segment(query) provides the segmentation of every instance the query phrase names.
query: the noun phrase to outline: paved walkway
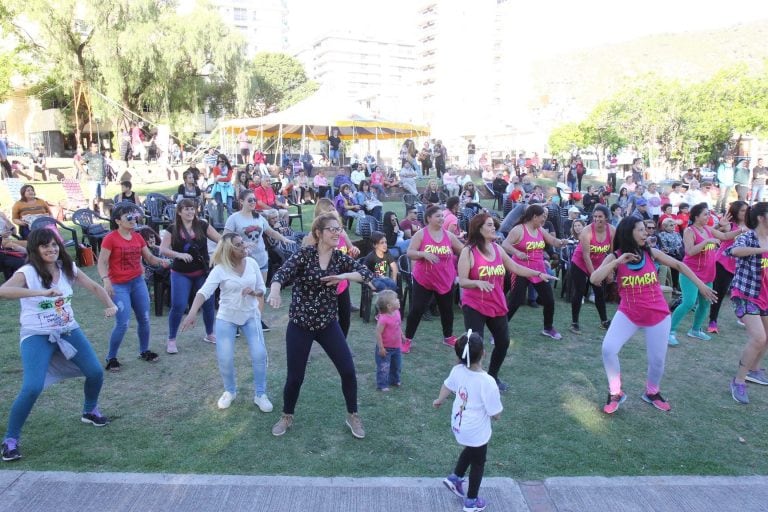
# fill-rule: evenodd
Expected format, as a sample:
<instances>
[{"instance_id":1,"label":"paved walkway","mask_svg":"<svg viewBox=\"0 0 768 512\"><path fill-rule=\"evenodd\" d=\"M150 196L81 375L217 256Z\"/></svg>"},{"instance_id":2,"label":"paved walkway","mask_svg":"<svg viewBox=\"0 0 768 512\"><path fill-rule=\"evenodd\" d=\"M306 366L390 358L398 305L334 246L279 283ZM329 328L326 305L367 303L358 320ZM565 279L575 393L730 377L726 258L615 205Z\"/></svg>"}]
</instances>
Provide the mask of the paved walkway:
<instances>
[{"instance_id":1,"label":"paved walkway","mask_svg":"<svg viewBox=\"0 0 768 512\"><path fill-rule=\"evenodd\" d=\"M363 512L416 511L421 512L461 511L461 501L442 486L440 478L329 478L102 473L39 472L0 470L0 511L27 512L76 512L169 511L190 512L205 511L238 512L242 511ZM488 478L483 481L481 495L489 501L488 512L574 512L578 511L619 512L651 511L690 512L748 512L768 510L768 477L599 477L551 478L543 481L519 482L506 478Z\"/></svg>"}]
</instances>

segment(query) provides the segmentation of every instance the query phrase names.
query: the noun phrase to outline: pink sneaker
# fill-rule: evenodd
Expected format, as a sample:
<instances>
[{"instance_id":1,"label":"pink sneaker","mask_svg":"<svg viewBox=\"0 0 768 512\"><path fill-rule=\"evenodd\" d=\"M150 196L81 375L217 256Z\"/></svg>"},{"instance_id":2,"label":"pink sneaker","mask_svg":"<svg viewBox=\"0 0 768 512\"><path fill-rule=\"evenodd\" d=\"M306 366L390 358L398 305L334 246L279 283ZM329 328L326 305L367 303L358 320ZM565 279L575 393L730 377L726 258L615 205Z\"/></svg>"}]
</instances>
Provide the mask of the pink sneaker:
<instances>
[{"instance_id":1,"label":"pink sneaker","mask_svg":"<svg viewBox=\"0 0 768 512\"><path fill-rule=\"evenodd\" d=\"M671 407L661 395L658 392L652 395L649 395L646 393L641 396L642 400L652 405L656 408L660 410L665 412L670 411Z\"/></svg>"},{"instance_id":2,"label":"pink sneaker","mask_svg":"<svg viewBox=\"0 0 768 512\"><path fill-rule=\"evenodd\" d=\"M402 351L400 352L405 354L409 353L411 349L412 339L406 338L404 338L402 342L401 350Z\"/></svg>"},{"instance_id":3,"label":"pink sneaker","mask_svg":"<svg viewBox=\"0 0 768 512\"><path fill-rule=\"evenodd\" d=\"M209 334L204 337L203 340L205 342L213 344L216 344L216 338L215 334Z\"/></svg>"},{"instance_id":4,"label":"pink sneaker","mask_svg":"<svg viewBox=\"0 0 768 512\"><path fill-rule=\"evenodd\" d=\"M614 395L609 394L606 404L603 408L603 412L607 414L612 414L617 411L619 407L626 399L626 395L621 390L618 394Z\"/></svg>"},{"instance_id":5,"label":"pink sneaker","mask_svg":"<svg viewBox=\"0 0 768 512\"><path fill-rule=\"evenodd\" d=\"M451 336L443 339L443 344L451 347L454 347L457 340L458 339L454 336Z\"/></svg>"},{"instance_id":6,"label":"pink sneaker","mask_svg":"<svg viewBox=\"0 0 768 512\"><path fill-rule=\"evenodd\" d=\"M708 326L707 331L709 333L719 333L718 328L717 322L715 321L711 321Z\"/></svg>"}]
</instances>

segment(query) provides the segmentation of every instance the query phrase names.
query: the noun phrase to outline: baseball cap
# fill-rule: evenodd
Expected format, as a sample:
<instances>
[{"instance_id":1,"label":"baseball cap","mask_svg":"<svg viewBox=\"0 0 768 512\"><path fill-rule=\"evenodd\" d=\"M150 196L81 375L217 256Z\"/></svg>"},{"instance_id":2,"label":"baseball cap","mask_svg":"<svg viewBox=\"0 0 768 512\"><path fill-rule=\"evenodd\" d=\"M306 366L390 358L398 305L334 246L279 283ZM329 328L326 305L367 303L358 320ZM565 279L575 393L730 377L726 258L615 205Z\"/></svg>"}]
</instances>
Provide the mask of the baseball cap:
<instances>
[{"instance_id":1,"label":"baseball cap","mask_svg":"<svg viewBox=\"0 0 768 512\"><path fill-rule=\"evenodd\" d=\"M636 200L635 203L636 206L647 206L648 203L646 199L641 197Z\"/></svg>"}]
</instances>

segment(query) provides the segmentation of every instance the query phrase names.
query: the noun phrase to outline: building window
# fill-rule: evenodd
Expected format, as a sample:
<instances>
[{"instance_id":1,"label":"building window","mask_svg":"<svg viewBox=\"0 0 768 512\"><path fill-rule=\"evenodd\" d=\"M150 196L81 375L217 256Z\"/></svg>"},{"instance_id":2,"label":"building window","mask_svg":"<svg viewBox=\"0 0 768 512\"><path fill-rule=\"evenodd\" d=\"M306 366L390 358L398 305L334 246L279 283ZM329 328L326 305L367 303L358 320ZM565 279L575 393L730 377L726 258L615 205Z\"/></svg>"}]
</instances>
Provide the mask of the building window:
<instances>
[{"instance_id":1,"label":"building window","mask_svg":"<svg viewBox=\"0 0 768 512\"><path fill-rule=\"evenodd\" d=\"M234 21L247 21L247 9L243 8L235 8L234 7L233 12Z\"/></svg>"}]
</instances>

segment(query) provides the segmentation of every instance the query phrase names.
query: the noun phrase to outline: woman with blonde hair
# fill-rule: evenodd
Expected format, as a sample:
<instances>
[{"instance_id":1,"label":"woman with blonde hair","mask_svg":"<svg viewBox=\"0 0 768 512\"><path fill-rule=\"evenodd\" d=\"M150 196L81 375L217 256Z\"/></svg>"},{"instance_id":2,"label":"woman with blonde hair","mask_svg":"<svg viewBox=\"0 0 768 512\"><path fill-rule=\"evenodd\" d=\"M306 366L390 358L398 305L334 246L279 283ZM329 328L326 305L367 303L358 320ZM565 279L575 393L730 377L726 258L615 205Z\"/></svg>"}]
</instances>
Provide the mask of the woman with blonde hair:
<instances>
[{"instance_id":1,"label":"woman with blonde hair","mask_svg":"<svg viewBox=\"0 0 768 512\"><path fill-rule=\"evenodd\" d=\"M273 435L281 436L292 426L294 411L303 381L310 352L314 340L319 343L331 359L340 375L347 412L346 423L355 438L362 438L366 435L358 413L356 372L346 337L337 319L338 301L336 286L345 281L355 281L368 285L374 276L363 264L338 250L343 229L336 213L326 213L318 216L312 224L311 233L313 244L302 247L278 270L273 278L267 302L274 308L279 308L281 304L280 291L286 286L292 284L292 293L286 337L287 376L284 390L283 415L272 430Z\"/></svg>"},{"instance_id":2,"label":"woman with blonde hair","mask_svg":"<svg viewBox=\"0 0 768 512\"><path fill-rule=\"evenodd\" d=\"M237 395L236 377L234 363L234 345L238 328L247 340L251 356L254 376L254 402L262 412L271 412L273 407L266 394L266 379L267 355L261 323L261 314L259 306L259 298L263 298L266 288L258 265L254 259L247 257L247 247L242 237L235 233L227 233L222 236L211 261L213 268L202 286L197 293L188 314L181 323L181 330L185 331L195 325L197 313L204 303L212 297L216 289L220 289L220 302L215 324L217 361L225 390L218 401L219 410L228 408Z\"/></svg>"}]
</instances>

